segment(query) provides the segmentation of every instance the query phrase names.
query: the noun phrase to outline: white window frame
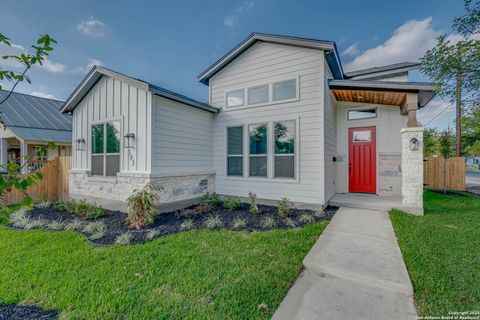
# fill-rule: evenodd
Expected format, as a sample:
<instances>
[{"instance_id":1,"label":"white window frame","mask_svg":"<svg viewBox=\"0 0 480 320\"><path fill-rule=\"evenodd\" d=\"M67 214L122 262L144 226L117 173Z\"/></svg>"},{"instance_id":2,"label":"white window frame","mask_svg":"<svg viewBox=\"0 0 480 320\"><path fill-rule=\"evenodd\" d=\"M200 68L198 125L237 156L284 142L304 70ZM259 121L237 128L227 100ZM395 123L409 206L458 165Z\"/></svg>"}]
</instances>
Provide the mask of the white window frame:
<instances>
[{"instance_id":1,"label":"white window frame","mask_svg":"<svg viewBox=\"0 0 480 320\"><path fill-rule=\"evenodd\" d=\"M273 103L280 103L284 102L295 101L298 99L299 95L299 82L298 77L296 78L291 78L279 81L276 81L271 84L272 90L272 96L271 98ZM290 98L282 99L275 100L274 87L275 84L277 84L285 82L289 82L290 81L295 81L295 97Z\"/></svg>"},{"instance_id":2,"label":"white window frame","mask_svg":"<svg viewBox=\"0 0 480 320\"><path fill-rule=\"evenodd\" d=\"M93 121L90 123L88 135L89 139L88 140L88 149L90 160L89 158L90 166L90 175L93 177L99 177L108 178L117 177L118 173L122 172L123 162L122 151L123 153L123 123L122 118L114 118L110 119L105 119L97 121ZM120 149L118 153L106 153L106 132L105 127L106 129L106 124L112 122L118 122L120 125L120 136L119 140L120 144ZM92 133L92 127L98 125L104 125L104 152L100 154L93 154ZM106 176L106 155L119 155L119 170L115 176ZM92 175L92 160L91 162L93 156L99 156L103 156L103 175Z\"/></svg>"},{"instance_id":3,"label":"white window frame","mask_svg":"<svg viewBox=\"0 0 480 320\"><path fill-rule=\"evenodd\" d=\"M346 112L346 117L347 121L370 121L374 120L378 118L378 113L379 109L377 107L369 106L364 106L366 107L351 108L347 109ZM374 109L375 111L375 116L373 117L364 118L356 119L350 119L349 114L351 113L349 112L355 111L359 112L360 111L371 110L369 109Z\"/></svg>"},{"instance_id":4,"label":"white window frame","mask_svg":"<svg viewBox=\"0 0 480 320\"><path fill-rule=\"evenodd\" d=\"M243 125L237 125L227 126L225 129L225 149L226 153L225 162L225 176L229 178L233 178L236 179L244 177L246 172L245 163L245 125L241 124ZM231 128L237 128L239 127L243 128L242 129L242 154L238 155L230 155L228 152L229 147L228 144L228 129ZM228 161L229 157L241 157L242 159L242 174L240 175L229 175Z\"/></svg>"},{"instance_id":5,"label":"white window frame","mask_svg":"<svg viewBox=\"0 0 480 320\"><path fill-rule=\"evenodd\" d=\"M242 107L247 105L246 103L246 99L245 88L237 88L239 89L228 90L225 94L225 106L227 109L232 108L237 108ZM242 91L243 99L243 100L242 104L231 106L228 105L228 96L229 94L235 92Z\"/></svg>"},{"instance_id":6,"label":"white window frame","mask_svg":"<svg viewBox=\"0 0 480 320\"><path fill-rule=\"evenodd\" d=\"M270 142L270 128L269 130L270 125L269 122L260 122L258 123L252 123L247 125L248 141L247 140L248 158L248 164L247 168L248 168L247 176L251 178L268 179L269 177L269 169L270 165L269 163L270 145L269 140ZM250 151L250 126L260 125L264 124L268 127L266 129L267 139L266 144L267 149L265 154L251 154ZM267 172L266 176L251 176L250 173L250 157L266 157L267 168Z\"/></svg>"},{"instance_id":7,"label":"white window frame","mask_svg":"<svg viewBox=\"0 0 480 320\"><path fill-rule=\"evenodd\" d=\"M273 183L292 183L296 184L300 183L300 117L290 118L281 118L274 117L266 119L258 119L263 121L252 123L242 123L234 125L225 126L225 156L225 180L238 180L250 182L257 181L267 181ZM295 151L294 166L295 178L274 177L275 156L274 153L274 133L273 122L287 122L290 121L295 121ZM268 123L267 136L267 177L250 177L249 174L250 170L249 163L249 134L248 129L249 125L260 124L263 123ZM227 139L228 129L233 127L243 127L243 176L228 176L228 137Z\"/></svg>"},{"instance_id":8,"label":"white window frame","mask_svg":"<svg viewBox=\"0 0 480 320\"><path fill-rule=\"evenodd\" d=\"M235 87L229 88L224 91L224 108L225 112L234 112L232 111L242 110L254 107L260 107L267 106L276 105L298 101L300 100L300 76L299 75L295 76L285 76L276 78L272 78L271 82L262 82L258 81L251 83L249 83L250 85L246 87ZM278 100L273 99L273 84L284 82L290 80L295 80L296 88L296 96L293 98ZM250 99L249 94L249 90L252 88L260 87L263 86L268 86L268 99L266 102L251 104L249 102ZM228 106L228 93L243 90L244 96L244 104L237 106Z\"/></svg>"},{"instance_id":9,"label":"white window frame","mask_svg":"<svg viewBox=\"0 0 480 320\"><path fill-rule=\"evenodd\" d=\"M297 165L298 165L297 161L298 157L298 150L297 146L298 142L298 123L299 122L294 119L290 119L292 120L285 120L273 121L272 124L273 141L272 145L273 151L273 178L277 180L297 180L298 174ZM294 144L294 153L292 154L279 154L275 153L275 143L274 128L274 124L280 122L292 122L295 124L295 128L294 137L295 137ZM275 173L275 158L277 157L281 157L283 156L289 156L289 157L293 156L294 162L294 169L293 167L294 176L292 177L277 177Z\"/></svg>"}]
</instances>

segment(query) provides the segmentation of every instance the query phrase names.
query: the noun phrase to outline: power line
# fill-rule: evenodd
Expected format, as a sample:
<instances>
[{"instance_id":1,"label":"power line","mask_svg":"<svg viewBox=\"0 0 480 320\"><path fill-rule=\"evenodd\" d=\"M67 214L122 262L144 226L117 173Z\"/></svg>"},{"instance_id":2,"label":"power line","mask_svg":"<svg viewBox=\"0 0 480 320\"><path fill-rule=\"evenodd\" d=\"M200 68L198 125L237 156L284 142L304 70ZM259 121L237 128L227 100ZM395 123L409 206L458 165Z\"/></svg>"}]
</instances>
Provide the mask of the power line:
<instances>
[{"instance_id":1,"label":"power line","mask_svg":"<svg viewBox=\"0 0 480 320\"><path fill-rule=\"evenodd\" d=\"M445 108L444 108L431 119L426 123L423 125L425 126L432 122L434 120L449 108L452 105L447 104Z\"/></svg>"}]
</instances>

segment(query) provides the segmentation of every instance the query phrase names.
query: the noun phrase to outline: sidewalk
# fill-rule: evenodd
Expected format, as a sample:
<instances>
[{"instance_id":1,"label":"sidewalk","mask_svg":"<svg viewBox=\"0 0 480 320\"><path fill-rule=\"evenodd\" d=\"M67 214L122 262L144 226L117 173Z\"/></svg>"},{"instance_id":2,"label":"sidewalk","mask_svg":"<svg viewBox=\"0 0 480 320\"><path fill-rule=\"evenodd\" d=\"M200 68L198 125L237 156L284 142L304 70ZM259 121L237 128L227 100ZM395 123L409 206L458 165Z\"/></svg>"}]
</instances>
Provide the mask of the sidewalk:
<instances>
[{"instance_id":1,"label":"sidewalk","mask_svg":"<svg viewBox=\"0 0 480 320\"><path fill-rule=\"evenodd\" d=\"M413 291L390 220L386 212L347 208L342 207L305 258L304 263L305 269L287 295L272 318L277 320L306 319L370 319L388 319L392 320L415 319L416 314L413 302Z\"/></svg>"}]
</instances>

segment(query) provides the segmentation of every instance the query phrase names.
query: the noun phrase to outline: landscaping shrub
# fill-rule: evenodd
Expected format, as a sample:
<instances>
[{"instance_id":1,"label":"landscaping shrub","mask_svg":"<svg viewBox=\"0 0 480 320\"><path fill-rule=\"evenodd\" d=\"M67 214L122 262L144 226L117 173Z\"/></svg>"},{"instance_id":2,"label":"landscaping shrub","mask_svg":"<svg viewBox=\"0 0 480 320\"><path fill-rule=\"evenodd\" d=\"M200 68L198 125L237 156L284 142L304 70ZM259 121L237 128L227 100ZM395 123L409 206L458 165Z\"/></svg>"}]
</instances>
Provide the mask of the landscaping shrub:
<instances>
[{"instance_id":1,"label":"landscaping shrub","mask_svg":"<svg viewBox=\"0 0 480 320\"><path fill-rule=\"evenodd\" d=\"M30 223L30 219L28 217L27 213L28 211L26 207L23 207L13 212L10 216L10 220L9 220L12 226L18 228L23 228Z\"/></svg>"},{"instance_id":2,"label":"landscaping shrub","mask_svg":"<svg viewBox=\"0 0 480 320\"><path fill-rule=\"evenodd\" d=\"M93 240L97 240L101 238L105 235L106 227L104 222L102 221L97 221L95 222L91 222L85 225L84 229L82 230L86 233L89 234L89 239Z\"/></svg>"},{"instance_id":3,"label":"landscaping shrub","mask_svg":"<svg viewBox=\"0 0 480 320\"><path fill-rule=\"evenodd\" d=\"M315 215L313 216L319 219L325 218L325 211L321 210L316 210L318 211L315 211L313 215Z\"/></svg>"},{"instance_id":4,"label":"landscaping shrub","mask_svg":"<svg viewBox=\"0 0 480 320\"><path fill-rule=\"evenodd\" d=\"M309 224L315 222L315 217L309 214L303 213L305 214L300 215L298 219L299 221L300 222L304 224Z\"/></svg>"},{"instance_id":5,"label":"landscaping shrub","mask_svg":"<svg viewBox=\"0 0 480 320\"><path fill-rule=\"evenodd\" d=\"M28 230L33 229L40 229L44 227L45 227L46 222L44 220L38 219L29 219L29 222L23 227Z\"/></svg>"},{"instance_id":6,"label":"landscaping shrub","mask_svg":"<svg viewBox=\"0 0 480 320\"><path fill-rule=\"evenodd\" d=\"M294 220L290 218L286 218L285 221L285 223L288 227L293 228L297 227L297 225L294 221Z\"/></svg>"},{"instance_id":7,"label":"landscaping shrub","mask_svg":"<svg viewBox=\"0 0 480 320\"><path fill-rule=\"evenodd\" d=\"M205 202L197 205L193 210L196 215L200 215L206 212L207 212L213 208L211 204Z\"/></svg>"},{"instance_id":8,"label":"landscaping shrub","mask_svg":"<svg viewBox=\"0 0 480 320\"><path fill-rule=\"evenodd\" d=\"M127 219L126 221L130 228L134 228L138 229L145 225L152 223L157 212L156 205L159 200L159 197L157 193L157 189L152 181L146 185L142 189L138 190L134 190L133 194L127 198L127 203L129 208L128 213Z\"/></svg>"},{"instance_id":9,"label":"landscaping shrub","mask_svg":"<svg viewBox=\"0 0 480 320\"><path fill-rule=\"evenodd\" d=\"M64 228L64 224L60 221L56 221L54 220L47 224L47 227L52 230L63 230Z\"/></svg>"},{"instance_id":10,"label":"landscaping shrub","mask_svg":"<svg viewBox=\"0 0 480 320\"><path fill-rule=\"evenodd\" d=\"M69 201L58 201L53 206L59 210L70 212L69 213L83 217L87 219L96 219L105 216L105 210L96 204L90 203L84 200L75 201L74 199Z\"/></svg>"},{"instance_id":11,"label":"landscaping shrub","mask_svg":"<svg viewBox=\"0 0 480 320\"><path fill-rule=\"evenodd\" d=\"M292 204L287 197L283 197L278 203L277 205L278 215L282 218L286 218L288 215L290 208L291 210Z\"/></svg>"},{"instance_id":12,"label":"landscaping shrub","mask_svg":"<svg viewBox=\"0 0 480 320\"><path fill-rule=\"evenodd\" d=\"M246 226L246 222L245 219L238 217L236 217L233 222L233 226L235 229L239 229L244 227Z\"/></svg>"},{"instance_id":13,"label":"landscaping shrub","mask_svg":"<svg viewBox=\"0 0 480 320\"><path fill-rule=\"evenodd\" d=\"M76 218L66 225L65 228L67 230L72 230L76 231L81 230L83 226L83 222L80 219Z\"/></svg>"},{"instance_id":14,"label":"landscaping shrub","mask_svg":"<svg viewBox=\"0 0 480 320\"><path fill-rule=\"evenodd\" d=\"M147 240L151 240L158 236L160 233L160 231L156 229L149 229L146 234L146 238Z\"/></svg>"},{"instance_id":15,"label":"landscaping shrub","mask_svg":"<svg viewBox=\"0 0 480 320\"><path fill-rule=\"evenodd\" d=\"M270 216L268 216L263 219L261 224L263 228L271 229L272 228L276 226L276 222L274 218Z\"/></svg>"},{"instance_id":16,"label":"landscaping shrub","mask_svg":"<svg viewBox=\"0 0 480 320\"><path fill-rule=\"evenodd\" d=\"M181 223L180 228L180 229L185 231L190 230L194 228L193 220L192 219L189 219L185 220Z\"/></svg>"},{"instance_id":17,"label":"landscaping shrub","mask_svg":"<svg viewBox=\"0 0 480 320\"><path fill-rule=\"evenodd\" d=\"M132 233L129 231L126 232L120 235L116 238L115 244L122 245L126 245L130 244L131 241L133 237Z\"/></svg>"},{"instance_id":18,"label":"landscaping shrub","mask_svg":"<svg viewBox=\"0 0 480 320\"><path fill-rule=\"evenodd\" d=\"M205 227L209 229L212 229L219 228L223 227L223 222L220 217L219 215L214 215L216 216L210 215L205 221Z\"/></svg>"},{"instance_id":19,"label":"landscaping shrub","mask_svg":"<svg viewBox=\"0 0 480 320\"><path fill-rule=\"evenodd\" d=\"M202 200L202 202L208 204L212 208L216 206L220 203L219 197L218 197L217 193L213 192L207 192L203 195Z\"/></svg>"},{"instance_id":20,"label":"landscaping shrub","mask_svg":"<svg viewBox=\"0 0 480 320\"><path fill-rule=\"evenodd\" d=\"M226 198L223 203L223 207L228 210L233 211L241 207L241 203L239 199L237 198Z\"/></svg>"},{"instance_id":21,"label":"landscaping shrub","mask_svg":"<svg viewBox=\"0 0 480 320\"><path fill-rule=\"evenodd\" d=\"M257 205L257 195L254 193L250 191L248 195L250 203L250 207L249 212L255 214L256 214L260 213L259 209Z\"/></svg>"}]
</instances>

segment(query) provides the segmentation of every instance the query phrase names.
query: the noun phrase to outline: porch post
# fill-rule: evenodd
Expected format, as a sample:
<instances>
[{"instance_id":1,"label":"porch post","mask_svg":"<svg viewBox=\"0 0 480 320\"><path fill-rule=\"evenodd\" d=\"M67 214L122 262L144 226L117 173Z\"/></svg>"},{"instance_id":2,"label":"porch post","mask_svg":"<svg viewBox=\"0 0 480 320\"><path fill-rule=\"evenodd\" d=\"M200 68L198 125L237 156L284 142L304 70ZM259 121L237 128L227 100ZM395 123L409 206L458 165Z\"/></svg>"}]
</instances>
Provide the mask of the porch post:
<instances>
[{"instance_id":1,"label":"porch post","mask_svg":"<svg viewBox=\"0 0 480 320\"><path fill-rule=\"evenodd\" d=\"M407 114L408 116L408 121L407 125L409 128L412 127L416 127L418 126L416 114L418 109L418 94L416 93L407 93L406 97L405 102L402 108L402 114Z\"/></svg>"},{"instance_id":2,"label":"porch post","mask_svg":"<svg viewBox=\"0 0 480 320\"><path fill-rule=\"evenodd\" d=\"M402 174L402 209L409 213L417 215L423 215L423 133L424 129L421 127L410 127L401 129L402 151L402 160L401 164Z\"/></svg>"},{"instance_id":3,"label":"porch post","mask_svg":"<svg viewBox=\"0 0 480 320\"><path fill-rule=\"evenodd\" d=\"M0 138L0 164L4 165L5 164L8 162L8 152L7 154L8 147L7 138ZM2 166L1 170L4 171L6 170Z\"/></svg>"},{"instance_id":4,"label":"porch post","mask_svg":"<svg viewBox=\"0 0 480 320\"><path fill-rule=\"evenodd\" d=\"M25 165L26 161L27 161L24 156L28 155L28 144L23 141L20 141L20 156L21 160L20 164L22 169L21 172L24 174L28 173L28 165Z\"/></svg>"}]
</instances>

